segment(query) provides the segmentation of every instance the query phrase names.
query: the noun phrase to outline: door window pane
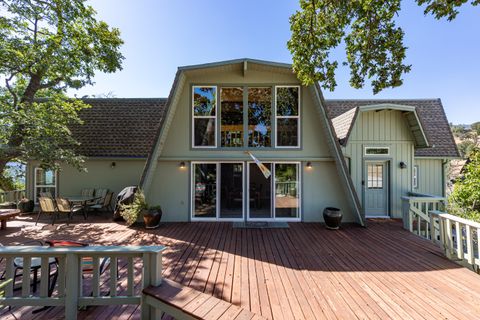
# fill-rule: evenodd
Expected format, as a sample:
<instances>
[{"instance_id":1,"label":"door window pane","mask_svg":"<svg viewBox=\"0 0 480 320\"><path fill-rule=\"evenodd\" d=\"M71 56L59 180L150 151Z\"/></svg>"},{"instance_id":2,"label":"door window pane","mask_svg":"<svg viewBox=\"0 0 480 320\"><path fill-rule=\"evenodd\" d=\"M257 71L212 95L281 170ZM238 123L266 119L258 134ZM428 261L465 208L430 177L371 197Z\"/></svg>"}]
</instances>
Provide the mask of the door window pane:
<instances>
[{"instance_id":1,"label":"door window pane","mask_svg":"<svg viewBox=\"0 0 480 320\"><path fill-rule=\"evenodd\" d=\"M216 178L217 174L216 169L216 164L194 164L194 218L216 218Z\"/></svg>"},{"instance_id":2,"label":"door window pane","mask_svg":"<svg viewBox=\"0 0 480 320\"><path fill-rule=\"evenodd\" d=\"M255 163L249 163L249 212L250 218L272 218L271 193L272 190L271 185L272 177L270 176L267 180L261 171ZM271 170L271 163L262 163L270 170Z\"/></svg>"},{"instance_id":3,"label":"door window pane","mask_svg":"<svg viewBox=\"0 0 480 320\"><path fill-rule=\"evenodd\" d=\"M383 164L368 164L367 167L367 187L370 189L382 189L383 187Z\"/></svg>"},{"instance_id":4,"label":"door window pane","mask_svg":"<svg viewBox=\"0 0 480 320\"><path fill-rule=\"evenodd\" d=\"M297 218L299 215L299 193L298 164L289 164L277 163L275 166L275 218Z\"/></svg>"},{"instance_id":5,"label":"door window pane","mask_svg":"<svg viewBox=\"0 0 480 320\"><path fill-rule=\"evenodd\" d=\"M38 197L40 197L40 193L50 193L54 199L57 195L56 188L56 170L45 170L41 168L35 168L35 184L34 188L35 196L35 201L38 202Z\"/></svg>"},{"instance_id":6,"label":"door window pane","mask_svg":"<svg viewBox=\"0 0 480 320\"><path fill-rule=\"evenodd\" d=\"M220 168L221 173L220 180L221 189L220 208L220 218L243 218L243 165L240 163L221 163Z\"/></svg>"},{"instance_id":7,"label":"door window pane","mask_svg":"<svg viewBox=\"0 0 480 320\"><path fill-rule=\"evenodd\" d=\"M271 88L248 88L248 147L271 147L271 119L272 115L271 111L272 101L272 92Z\"/></svg>"},{"instance_id":8,"label":"door window pane","mask_svg":"<svg viewBox=\"0 0 480 320\"><path fill-rule=\"evenodd\" d=\"M221 88L221 147L243 147L243 88Z\"/></svg>"}]
</instances>

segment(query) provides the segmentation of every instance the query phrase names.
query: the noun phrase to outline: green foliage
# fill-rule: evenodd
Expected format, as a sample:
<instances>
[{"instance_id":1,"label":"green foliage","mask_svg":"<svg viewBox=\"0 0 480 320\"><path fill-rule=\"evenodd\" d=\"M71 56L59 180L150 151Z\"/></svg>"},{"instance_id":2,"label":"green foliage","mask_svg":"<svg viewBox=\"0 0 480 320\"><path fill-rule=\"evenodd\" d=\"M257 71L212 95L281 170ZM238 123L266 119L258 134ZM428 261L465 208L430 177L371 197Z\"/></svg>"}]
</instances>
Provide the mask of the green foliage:
<instances>
[{"instance_id":1,"label":"green foliage","mask_svg":"<svg viewBox=\"0 0 480 320\"><path fill-rule=\"evenodd\" d=\"M480 135L480 122L476 122L472 124L471 123L471 127L474 132L476 132L477 135Z\"/></svg>"},{"instance_id":2,"label":"green foliage","mask_svg":"<svg viewBox=\"0 0 480 320\"><path fill-rule=\"evenodd\" d=\"M124 218L128 226L129 226L135 223L142 212L149 209L149 207L146 201L145 196L142 190L138 189L134 197L134 201L130 204L121 206L120 211L121 216Z\"/></svg>"},{"instance_id":3,"label":"green foliage","mask_svg":"<svg viewBox=\"0 0 480 320\"><path fill-rule=\"evenodd\" d=\"M458 149L458 150L461 156L461 157L465 158L469 156L473 149L475 148L476 144L471 140L465 140L456 145Z\"/></svg>"},{"instance_id":4,"label":"green foliage","mask_svg":"<svg viewBox=\"0 0 480 320\"><path fill-rule=\"evenodd\" d=\"M403 84L402 76L411 70L411 65L405 64L406 50L404 43L404 31L396 25L395 19L400 10L401 0L384 1L380 0L342 0L338 1L322 0L300 0L301 9L290 17L290 22L292 34L287 46L293 55L293 68L301 82L305 85L310 85L320 80L323 87L333 91L336 86L335 73L339 62L330 58L330 54L341 45L345 45L346 59L343 63L351 68L350 85L355 88L363 88L366 79L370 79L374 94L386 88L399 86ZM419 6L425 6L425 14L432 14L438 19L445 18L452 21L458 13L457 9L468 0L453 1L435 0L416 0ZM474 0L470 4L478 5L480 0Z\"/></svg>"},{"instance_id":5,"label":"green foliage","mask_svg":"<svg viewBox=\"0 0 480 320\"><path fill-rule=\"evenodd\" d=\"M452 193L449 198L449 206L450 204L449 212L462 216L469 219L480 221L480 149L476 148L471 153L469 163L465 165L463 179L459 179L455 184Z\"/></svg>"},{"instance_id":6,"label":"green foliage","mask_svg":"<svg viewBox=\"0 0 480 320\"><path fill-rule=\"evenodd\" d=\"M5 167L4 171L2 175L0 175L0 191L19 190L25 190L25 165L20 163L8 163Z\"/></svg>"},{"instance_id":7,"label":"green foliage","mask_svg":"<svg viewBox=\"0 0 480 320\"><path fill-rule=\"evenodd\" d=\"M122 44L119 30L108 26L105 22L96 20L93 8L84 4L86 0L0 0L0 77L5 80L5 85L0 87L0 172L4 171L5 163L15 160L26 161L30 159L39 160L44 168L55 168L58 162L66 162L81 169L83 159L75 153L76 143L70 134L69 126L81 123L77 113L88 106L81 101L68 98L65 93L70 88L79 88L93 83L92 79L96 72L114 72L120 69L123 57L119 49Z\"/></svg>"}]
</instances>

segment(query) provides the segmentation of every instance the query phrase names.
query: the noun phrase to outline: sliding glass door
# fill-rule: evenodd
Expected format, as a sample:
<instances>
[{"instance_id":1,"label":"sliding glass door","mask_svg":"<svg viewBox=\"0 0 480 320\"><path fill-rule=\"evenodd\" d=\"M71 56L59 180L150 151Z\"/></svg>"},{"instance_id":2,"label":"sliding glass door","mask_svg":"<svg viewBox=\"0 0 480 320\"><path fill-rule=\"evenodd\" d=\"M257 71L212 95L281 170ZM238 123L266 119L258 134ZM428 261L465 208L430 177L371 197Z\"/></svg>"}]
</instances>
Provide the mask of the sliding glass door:
<instances>
[{"instance_id":1,"label":"sliding glass door","mask_svg":"<svg viewBox=\"0 0 480 320\"><path fill-rule=\"evenodd\" d=\"M255 163L248 163L248 197L247 201L248 211L248 220L300 220L300 167L299 163L286 163L282 162L272 163L266 163L262 163L271 171L271 175L267 180Z\"/></svg>"},{"instance_id":2,"label":"sliding glass door","mask_svg":"<svg viewBox=\"0 0 480 320\"><path fill-rule=\"evenodd\" d=\"M192 220L243 220L244 188L243 182L244 178L243 163L218 163L208 162L202 163L194 162L192 165Z\"/></svg>"}]
</instances>

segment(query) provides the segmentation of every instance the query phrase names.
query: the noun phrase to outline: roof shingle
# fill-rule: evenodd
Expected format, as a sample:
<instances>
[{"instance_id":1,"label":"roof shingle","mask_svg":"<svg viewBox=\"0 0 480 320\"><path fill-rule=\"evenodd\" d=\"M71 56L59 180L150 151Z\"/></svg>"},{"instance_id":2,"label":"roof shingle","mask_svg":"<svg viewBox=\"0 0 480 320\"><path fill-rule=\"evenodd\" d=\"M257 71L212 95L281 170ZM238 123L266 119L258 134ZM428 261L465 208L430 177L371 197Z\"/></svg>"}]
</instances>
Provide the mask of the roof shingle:
<instances>
[{"instance_id":1,"label":"roof shingle","mask_svg":"<svg viewBox=\"0 0 480 320\"><path fill-rule=\"evenodd\" d=\"M163 115L166 98L90 98L82 100L92 107L82 110L79 114L80 118L84 121L84 125L76 125L71 128L73 136L80 144L77 150L79 154L90 157L121 157L146 158L151 149Z\"/></svg>"}]
</instances>

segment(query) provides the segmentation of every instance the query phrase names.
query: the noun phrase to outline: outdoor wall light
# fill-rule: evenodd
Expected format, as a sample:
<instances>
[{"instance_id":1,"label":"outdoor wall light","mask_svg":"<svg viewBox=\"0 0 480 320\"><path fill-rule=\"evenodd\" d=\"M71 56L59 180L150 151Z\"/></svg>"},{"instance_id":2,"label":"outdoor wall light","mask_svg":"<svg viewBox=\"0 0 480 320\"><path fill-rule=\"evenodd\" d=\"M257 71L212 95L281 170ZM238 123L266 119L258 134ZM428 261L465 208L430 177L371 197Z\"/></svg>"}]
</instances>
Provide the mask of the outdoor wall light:
<instances>
[{"instance_id":1,"label":"outdoor wall light","mask_svg":"<svg viewBox=\"0 0 480 320\"><path fill-rule=\"evenodd\" d=\"M180 169L184 169L186 166L185 162L183 160L181 163L180 161L179 167Z\"/></svg>"},{"instance_id":2,"label":"outdoor wall light","mask_svg":"<svg viewBox=\"0 0 480 320\"><path fill-rule=\"evenodd\" d=\"M311 169L312 168L312 164L309 160L306 164L306 168Z\"/></svg>"},{"instance_id":3,"label":"outdoor wall light","mask_svg":"<svg viewBox=\"0 0 480 320\"><path fill-rule=\"evenodd\" d=\"M112 169L115 168L116 164L116 162L112 162L110 165L110 166Z\"/></svg>"},{"instance_id":4,"label":"outdoor wall light","mask_svg":"<svg viewBox=\"0 0 480 320\"><path fill-rule=\"evenodd\" d=\"M401 161L399 165L400 168L402 169L406 169L407 168L407 164L405 162Z\"/></svg>"}]
</instances>

